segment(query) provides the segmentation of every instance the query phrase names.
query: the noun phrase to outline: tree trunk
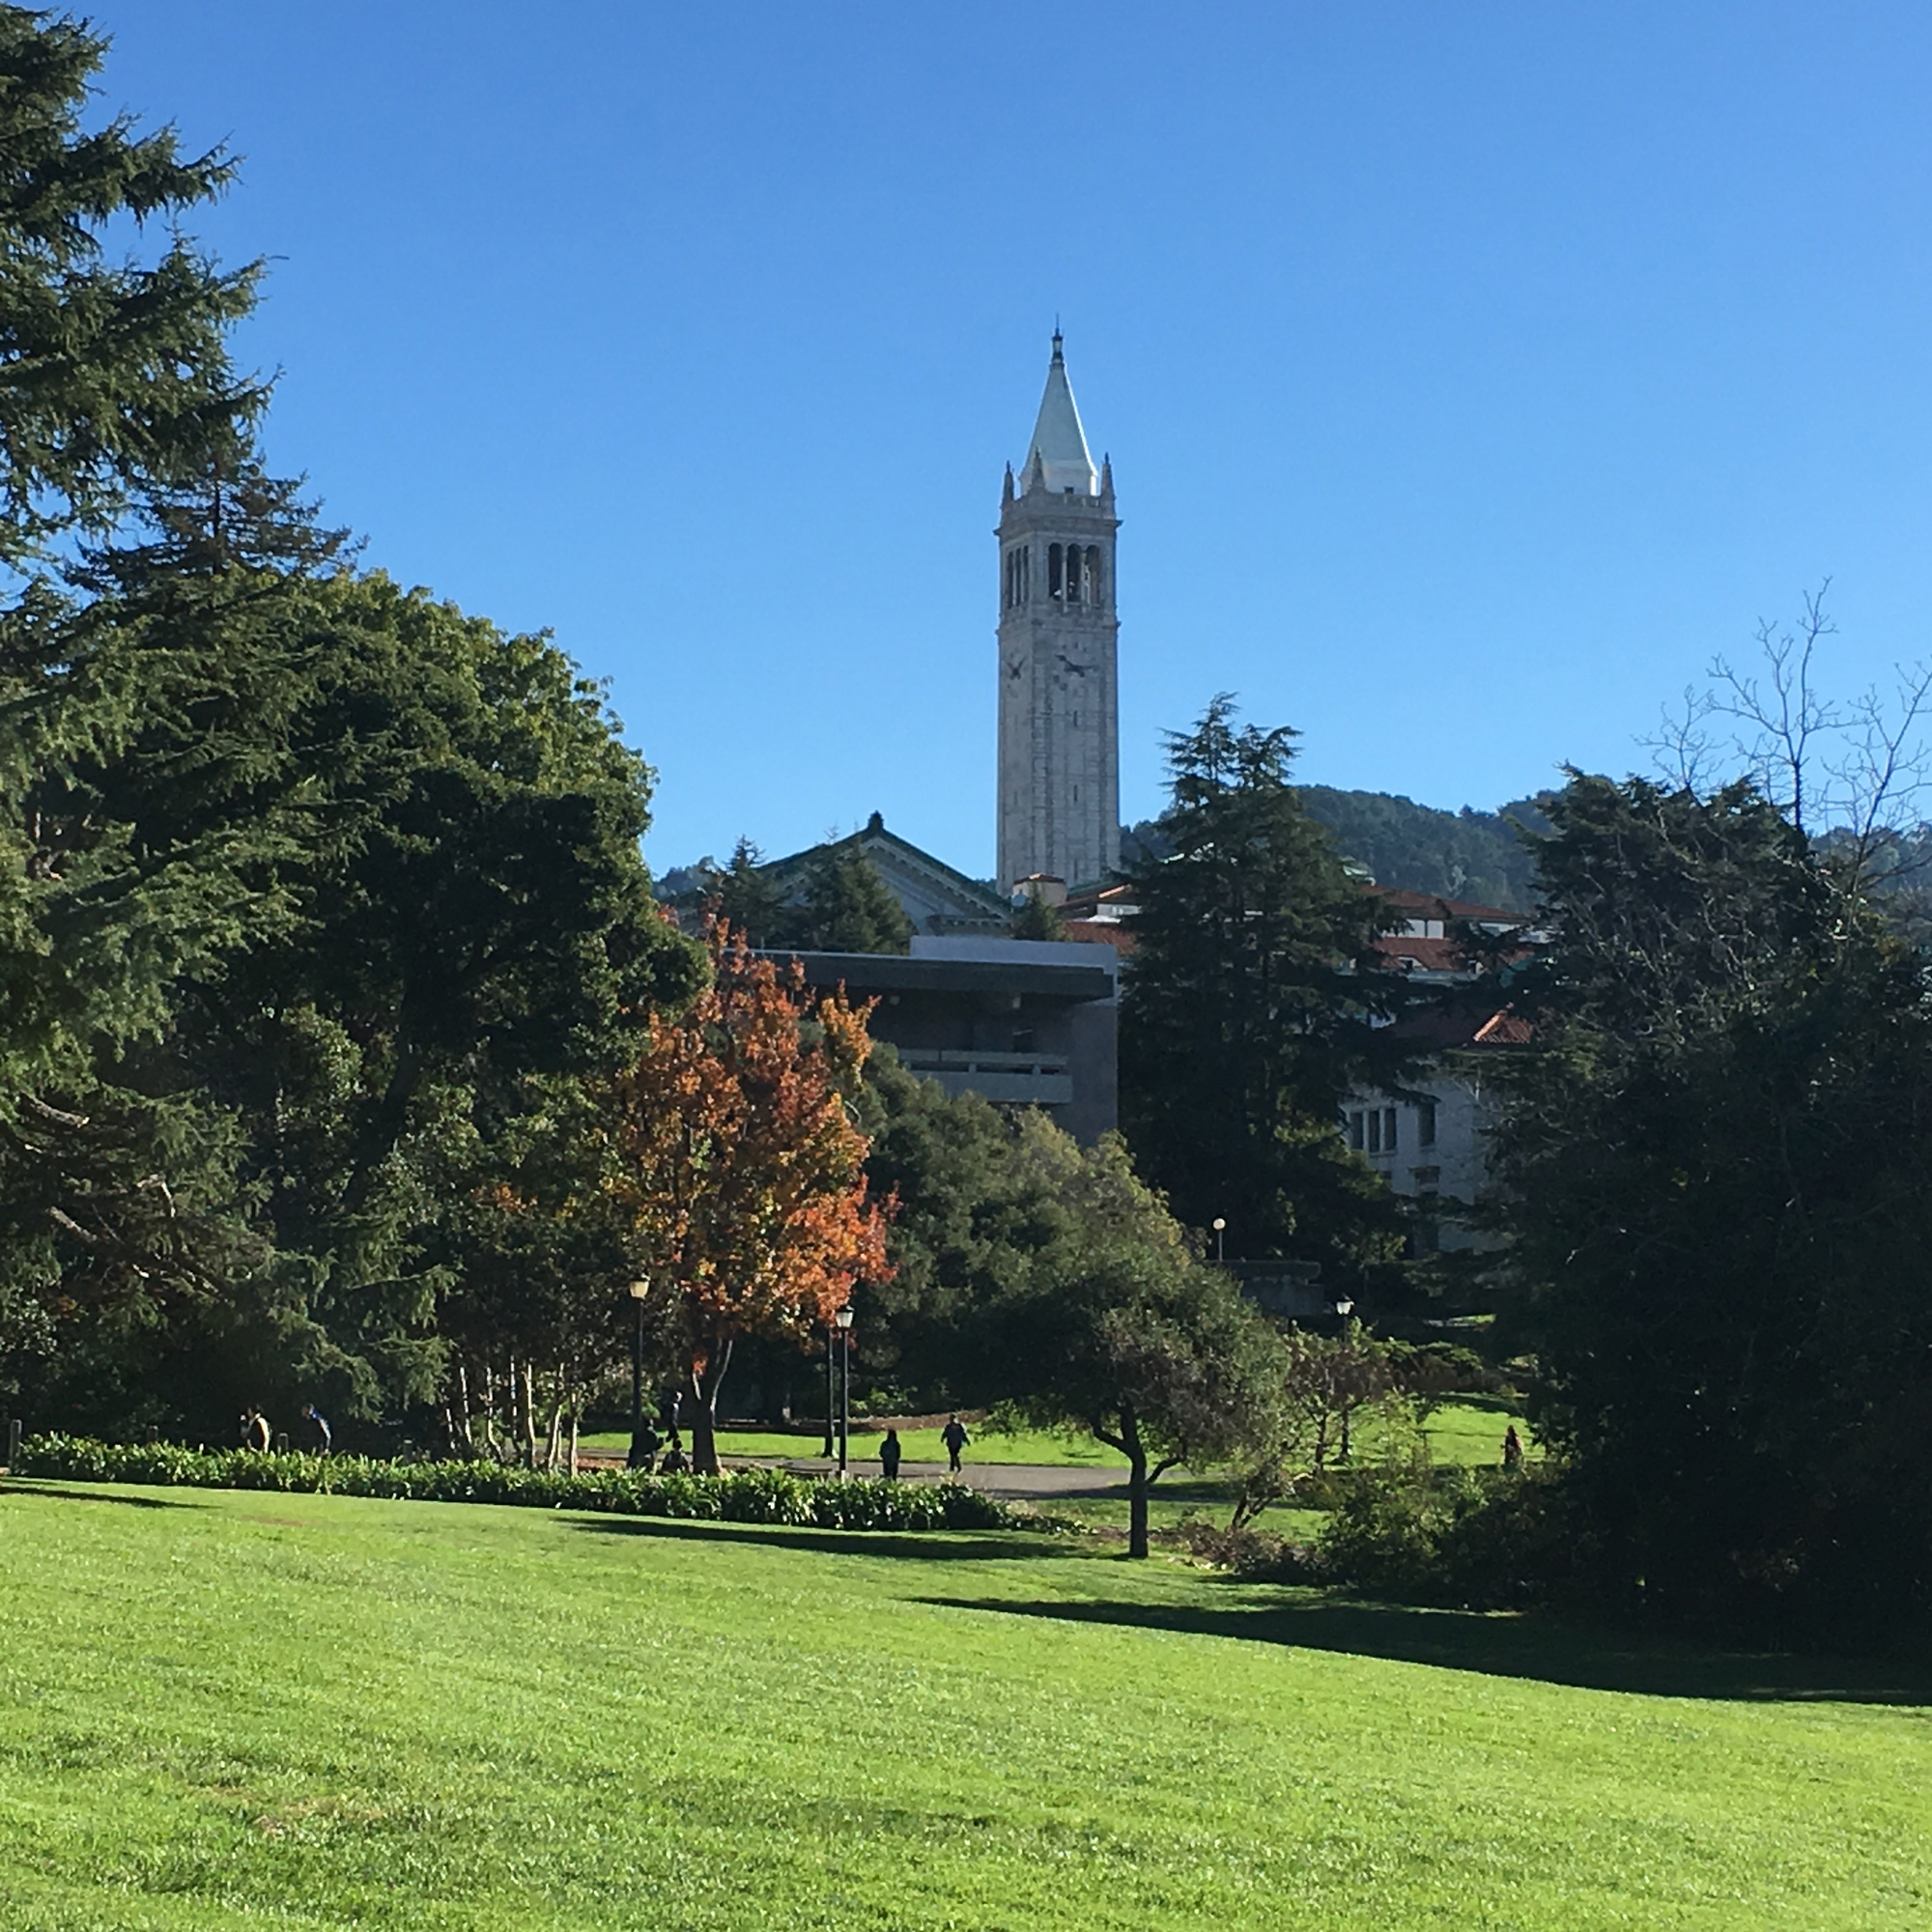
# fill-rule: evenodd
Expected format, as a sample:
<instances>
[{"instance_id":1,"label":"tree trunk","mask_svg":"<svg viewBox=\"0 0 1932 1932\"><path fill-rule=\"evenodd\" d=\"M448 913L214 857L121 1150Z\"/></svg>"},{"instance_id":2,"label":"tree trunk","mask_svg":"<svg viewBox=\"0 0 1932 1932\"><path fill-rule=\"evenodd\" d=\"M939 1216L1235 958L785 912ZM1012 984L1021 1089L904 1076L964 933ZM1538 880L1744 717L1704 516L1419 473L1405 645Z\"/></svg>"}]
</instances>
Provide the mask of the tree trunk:
<instances>
[{"instance_id":1,"label":"tree trunk","mask_svg":"<svg viewBox=\"0 0 1932 1932\"><path fill-rule=\"evenodd\" d=\"M690 1378L691 1408L691 1463L694 1473L715 1476L719 1471L715 1438L717 1400L730 1363L732 1344L727 1341L708 1358L701 1374L694 1365Z\"/></svg>"},{"instance_id":2,"label":"tree trunk","mask_svg":"<svg viewBox=\"0 0 1932 1932\"><path fill-rule=\"evenodd\" d=\"M558 1466L562 1453L562 1435L564 1406L559 1401L554 1407L548 1434L545 1460L545 1469L554 1472Z\"/></svg>"},{"instance_id":3,"label":"tree trunk","mask_svg":"<svg viewBox=\"0 0 1932 1932\"><path fill-rule=\"evenodd\" d=\"M513 1380L513 1400L518 1411L517 1421L522 1435L525 1466L534 1469L537 1464L537 1439L534 1409L533 1371L530 1362L526 1360L519 1365Z\"/></svg>"},{"instance_id":4,"label":"tree trunk","mask_svg":"<svg viewBox=\"0 0 1932 1932\"><path fill-rule=\"evenodd\" d=\"M573 1477L580 1473L579 1457L580 1416L574 1407L570 1416L568 1453L568 1471Z\"/></svg>"},{"instance_id":5,"label":"tree trunk","mask_svg":"<svg viewBox=\"0 0 1932 1932\"><path fill-rule=\"evenodd\" d=\"M1150 1487L1148 1456L1138 1431L1137 1418L1130 1404L1122 1403L1121 1408L1122 1445L1129 1463L1129 1499L1130 1511L1128 1554L1130 1558L1147 1558L1150 1554L1149 1522L1149 1498Z\"/></svg>"}]
</instances>

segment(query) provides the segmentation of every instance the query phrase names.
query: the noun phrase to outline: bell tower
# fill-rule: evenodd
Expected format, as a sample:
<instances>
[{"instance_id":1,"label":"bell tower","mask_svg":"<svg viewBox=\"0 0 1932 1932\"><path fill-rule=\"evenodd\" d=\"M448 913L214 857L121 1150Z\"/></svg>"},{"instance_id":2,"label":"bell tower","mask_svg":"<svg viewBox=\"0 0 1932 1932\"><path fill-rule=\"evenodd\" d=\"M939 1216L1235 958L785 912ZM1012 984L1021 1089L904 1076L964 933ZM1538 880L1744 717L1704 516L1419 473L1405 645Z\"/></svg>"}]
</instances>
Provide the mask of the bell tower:
<instances>
[{"instance_id":1,"label":"bell tower","mask_svg":"<svg viewBox=\"0 0 1932 1932\"><path fill-rule=\"evenodd\" d=\"M1066 374L1061 333L1056 328L1043 397L1019 480L1007 469L1000 521L998 879L1003 894L1033 873L1052 874L1073 886L1100 880L1119 865L1119 815L1115 497L1110 464L1095 471Z\"/></svg>"}]
</instances>

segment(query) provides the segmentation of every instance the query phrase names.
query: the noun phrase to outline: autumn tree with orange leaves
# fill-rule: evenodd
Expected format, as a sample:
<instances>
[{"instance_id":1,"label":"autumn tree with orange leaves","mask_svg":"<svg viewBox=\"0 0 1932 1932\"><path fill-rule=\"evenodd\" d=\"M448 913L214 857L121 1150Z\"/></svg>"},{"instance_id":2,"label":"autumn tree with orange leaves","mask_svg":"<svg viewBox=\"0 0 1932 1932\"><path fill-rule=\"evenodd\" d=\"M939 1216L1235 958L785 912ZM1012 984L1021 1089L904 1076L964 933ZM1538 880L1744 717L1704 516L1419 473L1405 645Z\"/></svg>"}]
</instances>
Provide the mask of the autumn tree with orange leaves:
<instances>
[{"instance_id":1,"label":"autumn tree with orange leaves","mask_svg":"<svg viewBox=\"0 0 1932 1932\"><path fill-rule=\"evenodd\" d=\"M737 1340L753 1335L806 1341L846 1302L856 1282L890 1279L885 1238L891 1204L868 1202L864 1166L869 1141L853 1123L847 1105L868 1054L867 1007L853 1007L842 993L814 1000L795 960L786 971L756 955L719 920L707 931L714 974L712 987L682 1014L652 1018L642 1054L610 1091L610 1193L630 1242L633 1264L678 1333L696 1471L716 1472L716 1404Z\"/></svg>"}]
</instances>

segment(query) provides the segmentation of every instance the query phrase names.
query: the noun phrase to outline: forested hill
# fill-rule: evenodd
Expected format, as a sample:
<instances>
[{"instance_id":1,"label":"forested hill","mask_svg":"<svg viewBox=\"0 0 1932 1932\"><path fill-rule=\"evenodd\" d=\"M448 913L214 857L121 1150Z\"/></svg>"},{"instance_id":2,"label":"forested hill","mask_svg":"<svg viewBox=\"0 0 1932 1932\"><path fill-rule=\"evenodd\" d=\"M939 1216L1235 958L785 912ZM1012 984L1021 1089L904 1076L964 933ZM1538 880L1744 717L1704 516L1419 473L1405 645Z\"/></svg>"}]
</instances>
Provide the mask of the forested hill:
<instances>
[{"instance_id":1,"label":"forested hill","mask_svg":"<svg viewBox=\"0 0 1932 1932\"><path fill-rule=\"evenodd\" d=\"M1517 832L1518 823L1536 833L1549 829L1536 800L1516 801L1491 812L1465 807L1457 811L1425 807L1399 795L1302 785L1300 795L1311 814L1330 829L1344 856L1367 867L1378 882L1512 910L1529 910L1534 902L1534 862ZM1160 843L1155 822L1147 820L1126 831L1123 859Z\"/></svg>"}]
</instances>

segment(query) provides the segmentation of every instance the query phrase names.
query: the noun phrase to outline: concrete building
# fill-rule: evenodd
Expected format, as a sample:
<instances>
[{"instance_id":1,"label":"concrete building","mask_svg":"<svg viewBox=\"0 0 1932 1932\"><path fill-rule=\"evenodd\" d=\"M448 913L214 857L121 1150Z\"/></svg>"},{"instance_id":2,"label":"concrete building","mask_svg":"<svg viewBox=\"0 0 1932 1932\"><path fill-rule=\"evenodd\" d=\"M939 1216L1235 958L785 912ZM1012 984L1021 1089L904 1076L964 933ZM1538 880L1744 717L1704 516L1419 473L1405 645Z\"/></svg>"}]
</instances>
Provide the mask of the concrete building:
<instances>
[{"instance_id":1,"label":"concrete building","mask_svg":"<svg viewBox=\"0 0 1932 1932\"><path fill-rule=\"evenodd\" d=\"M974 1092L1000 1105L1038 1107L1076 1139L1088 1145L1118 1124L1117 1052L1119 964L1110 948L977 936L914 937L910 955L815 952L774 954L801 959L809 985L828 991L842 984L851 998L876 1000L869 1030L874 1038L892 1043L907 1069L940 1083L949 1093Z\"/></svg>"},{"instance_id":2,"label":"concrete building","mask_svg":"<svg viewBox=\"0 0 1932 1932\"><path fill-rule=\"evenodd\" d=\"M1094 468L1065 367L1062 336L1056 329L1045 388L1020 480L1007 469L998 531L1000 586L997 838L999 890L1006 895L1029 875L1044 874L1077 885L1104 878L1118 867L1120 857L1115 498L1110 464Z\"/></svg>"}]
</instances>

